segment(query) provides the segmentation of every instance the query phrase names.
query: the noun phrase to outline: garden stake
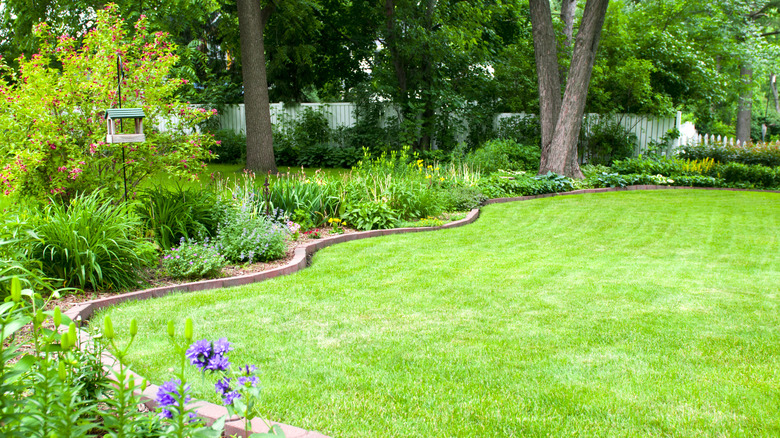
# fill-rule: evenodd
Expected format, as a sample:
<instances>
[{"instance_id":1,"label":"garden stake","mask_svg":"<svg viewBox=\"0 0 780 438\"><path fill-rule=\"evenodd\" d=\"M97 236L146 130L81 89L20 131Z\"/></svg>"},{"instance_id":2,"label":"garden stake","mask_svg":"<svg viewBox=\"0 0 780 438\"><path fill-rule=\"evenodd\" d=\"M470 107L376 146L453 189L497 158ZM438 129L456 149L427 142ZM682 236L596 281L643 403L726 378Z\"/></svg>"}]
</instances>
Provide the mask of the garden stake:
<instances>
[{"instance_id":1,"label":"garden stake","mask_svg":"<svg viewBox=\"0 0 780 438\"><path fill-rule=\"evenodd\" d=\"M269 179L271 170L269 170L268 174L265 179L263 186L263 193L266 209L266 217L271 217L270 204L270 186Z\"/></svg>"},{"instance_id":2,"label":"garden stake","mask_svg":"<svg viewBox=\"0 0 780 438\"><path fill-rule=\"evenodd\" d=\"M117 91L118 99L118 107L121 108L122 106L121 91L121 82L124 75L121 66L121 55L117 54L117 79L118 87ZM123 143L122 148L123 177L124 189L124 198L126 203L128 198L127 191L126 166L125 151L125 147ZM121 118L119 121L121 131L121 125L122 123Z\"/></svg>"}]
</instances>

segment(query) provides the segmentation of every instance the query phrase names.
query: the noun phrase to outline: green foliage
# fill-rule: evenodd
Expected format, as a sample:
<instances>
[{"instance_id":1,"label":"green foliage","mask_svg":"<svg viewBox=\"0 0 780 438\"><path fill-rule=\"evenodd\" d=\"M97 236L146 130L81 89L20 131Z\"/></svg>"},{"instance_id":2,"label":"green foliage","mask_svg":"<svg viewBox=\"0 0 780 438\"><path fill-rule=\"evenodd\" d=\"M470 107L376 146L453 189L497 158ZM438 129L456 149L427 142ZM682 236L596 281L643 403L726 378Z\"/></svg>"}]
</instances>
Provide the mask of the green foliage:
<instances>
[{"instance_id":1,"label":"green foliage","mask_svg":"<svg viewBox=\"0 0 780 438\"><path fill-rule=\"evenodd\" d=\"M212 152L218 157L212 161L218 163L226 163L231 164L240 163L245 160L246 146L246 137L243 133L237 134L232 130L226 129L221 129L214 132L215 145L212 148Z\"/></svg>"},{"instance_id":2,"label":"green foliage","mask_svg":"<svg viewBox=\"0 0 780 438\"><path fill-rule=\"evenodd\" d=\"M444 225L444 220L438 218L432 217L428 217L426 218L422 218L416 221L401 221L397 223L397 227L402 228L408 228L431 227L438 227Z\"/></svg>"},{"instance_id":3,"label":"green foliage","mask_svg":"<svg viewBox=\"0 0 780 438\"><path fill-rule=\"evenodd\" d=\"M34 221L39 215L37 206L31 206L26 203L21 202L11 211L5 211L0 226L0 300L10 293L10 283L12 278L18 279L23 287L41 291L53 292L51 284L55 279L49 279L43 271L43 263L30 257L30 249L41 240L34 231Z\"/></svg>"},{"instance_id":4,"label":"green foliage","mask_svg":"<svg viewBox=\"0 0 780 438\"><path fill-rule=\"evenodd\" d=\"M282 226L268 219L262 215L258 215L245 211L232 212L219 227L216 240L217 246L226 259L232 262L265 262L281 258L285 255L287 248L285 239L287 232Z\"/></svg>"},{"instance_id":5,"label":"green foliage","mask_svg":"<svg viewBox=\"0 0 780 438\"><path fill-rule=\"evenodd\" d=\"M774 168L758 165L747 165L735 162L733 162L717 167L717 174L724 179L727 184L748 183L759 188L772 188L780 186L780 167Z\"/></svg>"},{"instance_id":6,"label":"green foliage","mask_svg":"<svg viewBox=\"0 0 780 438\"><path fill-rule=\"evenodd\" d=\"M194 240L182 240L179 246L166 251L162 259L162 266L167 273L174 278L191 278L216 277L220 274L222 269L227 265L227 260L220 254L218 246L206 239L205 241L201 242Z\"/></svg>"},{"instance_id":7,"label":"green foliage","mask_svg":"<svg viewBox=\"0 0 780 438\"><path fill-rule=\"evenodd\" d=\"M493 173L499 170L532 172L539 170L541 152L538 146L530 145L522 145L513 140L492 140L487 142L475 151L469 153L465 156L464 161L473 168L477 168L487 174Z\"/></svg>"},{"instance_id":8,"label":"green foliage","mask_svg":"<svg viewBox=\"0 0 780 438\"><path fill-rule=\"evenodd\" d=\"M616 121L608 120L601 120L594 124L590 125L588 132L580 142L579 147L579 152L583 160L591 164L600 165L610 165L612 161L631 157L634 153L637 140L637 136L625 128Z\"/></svg>"},{"instance_id":9,"label":"green foliage","mask_svg":"<svg viewBox=\"0 0 780 438\"><path fill-rule=\"evenodd\" d=\"M541 129L539 119L534 116L525 115L521 116L515 116L499 119L498 137L502 139L508 139L524 145L539 145L541 142Z\"/></svg>"},{"instance_id":10,"label":"green foliage","mask_svg":"<svg viewBox=\"0 0 780 438\"><path fill-rule=\"evenodd\" d=\"M391 207L385 202L376 200L369 200L360 202L346 204L342 218L354 228L360 230L385 229L395 227L398 217Z\"/></svg>"},{"instance_id":11,"label":"green foliage","mask_svg":"<svg viewBox=\"0 0 780 438\"><path fill-rule=\"evenodd\" d=\"M175 245L183 238L190 239L211 236L215 236L219 222L224 219L228 206L219 201L214 191L198 189L177 187L174 191L161 186L143 192L135 208L136 212L141 220L144 228L151 234L155 241L162 249L167 250Z\"/></svg>"},{"instance_id":12,"label":"green foliage","mask_svg":"<svg viewBox=\"0 0 780 438\"><path fill-rule=\"evenodd\" d=\"M650 174L652 175L659 174L667 176L682 174L685 164L684 160L675 158L663 157L648 158L638 157L614 161L611 166L612 170L620 174Z\"/></svg>"},{"instance_id":13,"label":"green foliage","mask_svg":"<svg viewBox=\"0 0 780 438\"><path fill-rule=\"evenodd\" d=\"M738 146L715 142L707 144L692 144L686 145L681 148L681 155L687 158L699 160L709 158L721 163L739 163L753 165L761 165L771 167L780 167L780 146L777 142L773 143L749 143L743 146Z\"/></svg>"},{"instance_id":14,"label":"green foliage","mask_svg":"<svg viewBox=\"0 0 780 438\"><path fill-rule=\"evenodd\" d=\"M477 187L461 186L456 186L458 185L443 189L441 194L443 210L448 211L468 211L472 209L477 208L488 199Z\"/></svg>"},{"instance_id":15,"label":"green foliage","mask_svg":"<svg viewBox=\"0 0 780 438\"><path fill-rule=\"evenodd\" d=\"M533 177L523 172L497 172L479 181L478 188L489 198L496 198L534 195L573 190L573 182L567 177L550 173L541 176Z\"/></svg>"},{"instance_id":16,"label":"green foliage","mask_svg":"<svg viewBox=\"0 0 780 438\"><path fill-rule=\"evenodd\" d=\"M128 204L112 204L103 192L97 191L89 195L78 195L64 205L52 202L34 222L34 231L40 240L35 242L30 250L30 256L42 263L43 271L49 276L62 279L64 286L101 290L106 289L132 289L138 286L140 268L147 266L155 260L154 248L139 236L140 221Z\"/></svg>"},{"instance_id":17,"label":"green foliage","mask_svg":"<svg viewBox=\"0 0 780 438\"><path fill-rule=\"evenodd\" d=\"M58 38L45 22L35 29L41 42L40 53L20 61L20 72L8 82L0 77L0 94L7 96L0 101L0 187L6 195L16 191L42 199L52 196L66 200L80 191L91 191L101 186L114 196L121 192L124 169L131 189L151 173L165 172L171 175L193 179L213 143L212 136L186 133L213 114L209 110L193 108L176 100L175 94L184 81L170 78L170 69L176 61L175 47L164 33L149 33L145 20L140 20L132 33L127 31L123 21L116 17L116 5L97 12L96 28L88 32L80 42L66 35ZM104 110L121 105L117 100L116 54L122 57L125 74L122 87L122 107L140 107L145 112L146 142L130 144L105 142L106 126ZM151 127L163 122L167 125L167 133L156 133Z\"/></svg>"}]
</instances>

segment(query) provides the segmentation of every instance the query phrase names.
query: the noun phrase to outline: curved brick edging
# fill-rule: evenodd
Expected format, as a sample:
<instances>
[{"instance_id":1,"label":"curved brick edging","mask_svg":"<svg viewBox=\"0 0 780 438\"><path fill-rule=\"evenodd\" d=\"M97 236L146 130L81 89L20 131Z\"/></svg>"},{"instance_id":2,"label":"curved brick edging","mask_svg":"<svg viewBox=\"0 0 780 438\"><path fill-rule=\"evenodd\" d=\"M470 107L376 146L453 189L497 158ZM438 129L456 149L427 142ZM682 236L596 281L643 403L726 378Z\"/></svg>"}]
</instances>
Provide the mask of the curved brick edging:
<instances>
[{"instance_id":1,"label":"curved brick edging","mask_svg":"<svg viewBox=\"0 0 780 438\"><path fill-rule=\"evenodd\" d=\"M466 218L436 227L402 228L366 231L333 236L308 243L295 248L293 259L285 265L266 271L240 276L211 280L206 280L127 293L81 303L64 313L74 321L87 321L97 310L128 301L155 298L178 292L191 292L244 285L298 272L309 265L310 257L319 250L338 243L388 235L431 231L458 227L472 223L479 217L480 209L471 209ZM686 189L738 191L754 191L776 193L780 191L768 190L648 185L634 185L634 186L577 190L573 191L526 196L489 199L485 205L560 196L621 191ZM227 409L222 406L202 401L196 401L188 406L196 409L197 415L210 424L227 414ZM281 426L287 438L328 438L319 433L280 423L271 423ZM157 404L155 399L159 386L149 385L141 395L142 401L151 409L156 408ZM245 430L243 421L227 421L225 427L226 436L243 434ZM252 423L252 432L266 433L269 429L262 420L256 418ZM116 360L109 354L105 354L103 358L104 367L115 368Z\"/></svg>"}]
</instances>

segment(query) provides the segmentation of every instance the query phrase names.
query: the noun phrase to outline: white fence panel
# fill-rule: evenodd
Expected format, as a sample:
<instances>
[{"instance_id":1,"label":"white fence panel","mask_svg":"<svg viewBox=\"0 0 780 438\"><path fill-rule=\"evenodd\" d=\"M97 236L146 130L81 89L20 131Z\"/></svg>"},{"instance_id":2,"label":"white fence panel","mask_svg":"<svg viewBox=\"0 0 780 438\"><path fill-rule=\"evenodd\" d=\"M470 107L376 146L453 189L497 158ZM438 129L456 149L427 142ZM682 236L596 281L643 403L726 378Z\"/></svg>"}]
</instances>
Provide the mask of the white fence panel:
<instances>
[{"instance_id":1,"label":"white fence panel","mask_svg":"<svg viewBox=\"0 0 780 438\"><path fill-rule=\"evenodd\" d=\"M690 133L690 128L680 124L680 113L675 117L653 117L624 114L608 116L637 136L637 142L636 153L641 153L647 150L647 146L651 142L660 140L668 131L676 127L687 129L681 139L673 143L672 148L685 143L694 135ZM281 103L270 104L272 124L278 124L286 120L294 120L307 108L322 111L332 129L340 127L352 127L356 122L354 112L356 105L352 103L306 103L295 105L285 105ZM244 104L227 106L219 116L222 129L230 129L237 133L246 131ZM494 120L494 127L498 128L501 120L513 117L529 118L537 115L522 113L499 113ZM596 114L587 114L583 123L587 131L603 117ZM385 112L386 117L393 108L388 108Z\"/></svg>"}]
</instances>

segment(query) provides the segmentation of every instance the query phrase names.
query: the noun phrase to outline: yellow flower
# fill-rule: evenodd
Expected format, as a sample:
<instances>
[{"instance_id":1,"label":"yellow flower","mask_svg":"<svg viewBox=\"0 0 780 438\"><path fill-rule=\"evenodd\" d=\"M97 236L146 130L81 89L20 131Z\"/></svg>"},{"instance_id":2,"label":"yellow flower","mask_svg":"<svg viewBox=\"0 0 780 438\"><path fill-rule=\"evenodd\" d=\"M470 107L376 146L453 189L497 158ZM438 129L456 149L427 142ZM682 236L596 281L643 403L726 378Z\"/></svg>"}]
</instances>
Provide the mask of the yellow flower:
<instances>
[{"instance_id":1,"label":"yellow flower","mask_svg":"<svg viewBox=\"0 0 780 438\"><path fill-rule=\"evenodd\" d=\"M440 177L440 181L444 182L443 181L446 179L444 177Z\"/></svg>"},{"instance_id":2,"label":"yellow flower","mask_svg":"<svg viewBox=\"0 0 780 438\"><path fill-rule=\"evenodd\" d=\"M431 175L426 175L426 179L430 179L431 177Z\"/></svg>"}]
</instances>

